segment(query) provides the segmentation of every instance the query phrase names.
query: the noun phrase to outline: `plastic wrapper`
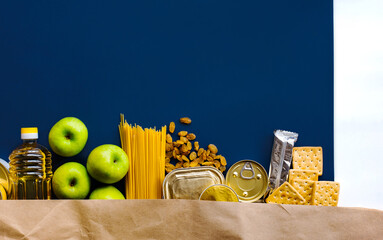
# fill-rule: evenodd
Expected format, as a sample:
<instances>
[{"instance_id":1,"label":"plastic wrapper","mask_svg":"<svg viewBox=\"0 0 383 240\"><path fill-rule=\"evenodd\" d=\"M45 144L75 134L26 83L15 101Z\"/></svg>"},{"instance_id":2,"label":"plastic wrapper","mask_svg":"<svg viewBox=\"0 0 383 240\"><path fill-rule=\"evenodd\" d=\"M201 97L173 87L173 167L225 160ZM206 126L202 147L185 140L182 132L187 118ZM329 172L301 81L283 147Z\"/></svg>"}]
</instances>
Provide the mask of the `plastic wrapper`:
<instances>
[{"instance_id":1,"label":"plastic wrapper","mask_svg":"<svg viewBox=\"0 0 383 240\"><path fill-rule=\"evenodd\" d=\"M276 189L286 181L287 181L288 175L290 169L292 158L292 152L294 145L298 138L298 134L297 133L281 130L274 130L274 140L271 157L269 172L269 186L271 190Z\"/></svg>"}]
</instances>

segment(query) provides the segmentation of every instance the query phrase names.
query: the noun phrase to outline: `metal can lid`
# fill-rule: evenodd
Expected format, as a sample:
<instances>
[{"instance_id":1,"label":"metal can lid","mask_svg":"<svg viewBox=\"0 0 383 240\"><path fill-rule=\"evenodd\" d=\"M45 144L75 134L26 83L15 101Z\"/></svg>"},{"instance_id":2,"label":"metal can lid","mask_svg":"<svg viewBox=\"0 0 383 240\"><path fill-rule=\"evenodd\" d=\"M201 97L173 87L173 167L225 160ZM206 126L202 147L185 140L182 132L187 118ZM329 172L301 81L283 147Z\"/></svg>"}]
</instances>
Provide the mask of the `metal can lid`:
<instances>
[{"instance_id":1,"label":"metal can lid","mask_svg":"<svg viewBox=\"0 0 383 240\"><path fill-rule=\"evenodd\" d=\"M226 184L233 189L237 194L241 202L255 202L264 196L267 189L269 183L267 174L264 168L258 163L252 160L242 160L235 163L231 167L227 172L226 177Z\"/></svg>"},{"instance_id":2,"label":"metal can lid","mask_svg":"<svg viewBox=\"0 0 383 240\"><path fill-rule=\"evenodd\" d=\"M175 169L168 174L165 178L163 182L163 195L164 199L191 199L198 200L202 192L209 186L216 184L223 184L225 180L224 181L224 176L220 171L213 167L207 166L202 166L198 167L182 168Z\"/></svg>"}]
</instances>

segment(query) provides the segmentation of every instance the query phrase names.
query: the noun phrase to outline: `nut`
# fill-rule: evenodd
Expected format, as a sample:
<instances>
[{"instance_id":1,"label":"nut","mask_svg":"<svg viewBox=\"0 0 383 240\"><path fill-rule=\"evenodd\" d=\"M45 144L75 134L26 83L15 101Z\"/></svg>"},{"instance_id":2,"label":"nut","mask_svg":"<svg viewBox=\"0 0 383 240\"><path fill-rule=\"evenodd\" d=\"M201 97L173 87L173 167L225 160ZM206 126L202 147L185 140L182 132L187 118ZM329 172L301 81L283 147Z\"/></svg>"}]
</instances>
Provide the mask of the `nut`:
<instances>
[{"instance_id":1,"label":"nut","mask_svg":"<svg viewBox=\"0 0 383 240\"><path fill-rule=\"evenodd\" d=\"M211 152L215 154L219 151L218 150L217 148L214 144L210 144L209 143L208 148L210 151Z\"/></svg>"},{"instance_id":2,"label":"nut","mask_svg":"<svg viewBox=\"0 0 383 240\"><path fill-rule=\"evenodd\" d=\"M170 134L167 134L166 137L166 142L168 143L172 143L172 138Z\"/></svg>"},{"instance_id":3,"label":"nut","mask_svg":"<svg viewBox=\"0 0 383 240\"><path fill-rule=\"evenodd\" d=\"M180 140L177 140L177 141L173 143L175 147L177 147L181 146L184 142Z\"/></svg>"},{"instance_id":4,"label":"nut","mask_svg":"<svg viewBox=\"0 0 383 240\"><path fill-rule=\"evenodd\" d=\"M175 147L174 149L177 155L181 154L180 153L180 150L179 149Z\"/></svg>"},{"instance_id":5,"label":"nut","mask_svg":"<svg viewBox=\"0 0 383 240\"><path fill-rule=\"evenodd\" d=\"M169 127L169 132L172 133L174 132L175 128L175 123L174 122L170 122Z\"/></svg>"},{"instance_id":6,"label":"nut","mask_svg":"<svg viewBox=\"0 0 383 240\"><path fill-rule=\"evenodd\" d=\"M173 164L169 163L165 163L165 168L168 168L172 170L176 168L175 167Z\"/></svg>"},{"instance_id":7,"label":"nut","mask_svg":"<svg viewBox=\"0 0 383 240\"><path fill-rule=\"evenodd\" d=\"M186 153L188 150L187 146L184 144L182 146L181 144L180 150L182 153Z\"/></svg>"},{"instance_id":8,"label":"nut","mask_svg":"<svg viewBox=\"0 0 383 240\"><path fill-rule=\"evenodd\" d=\"M223 172L226 170L227 163L225 157L218 155L218 148L213 144L209 144L206 150L204 148L200 148L198 141L193 141L196 139L196 135L193 133L189 133L186 131L179 131L178 133L179 139L173 141L172 136L169 134L166 135L166 143L165 147L166 151L165 158L165 168L166 172L170 172L176 168L203 166L211 166L216 168ZM189 124L193 121L188 117L180 118L180 122L184 124ZM175 122L170 122L168 133L174 133L175 129ZM179 161L174 165L170 163L173 159Z\"/></svg>"},{"instance_id":9,"label":"nut","mask_svg":"<svg viewBox=\"0 0 383 240\"><path fill-rule=\"evenodd\" d=\"M220 160L222 165L225 166L227 165L227 162L224 156L220 156Z\"/></svg>"},{"instance_id":10,"label":"nut","mask_svg":"<svg viewBox=\"0 0 383 240\"><path fill-rule=\"evenodd\" d=\"M214 164L216 168L219 168L221 164L220 163L218 160L214 160Z\"/></svg>"},{"instance_id":11,"label":"nut","mask_svg":"<svg viewBox=\"0 0 383 240\"><path fill-rule=\"evenodd\" d=\"M196 155L201 156L202 154L203 152L204 154L204 150L205 149L201 148L198 150L198 154Z\"/></svg>"},{"instance_id":12,"label":"nut","mask_svg":"<svg viewBox=\"0 0 383 240\"><path fill-rule=\"evenodd\" d=\"M189 124L193 121L191 119L187 117L182 117L184 118L180 118L180 122L184 124Z\"/></svg>"},{"instance_id":13,"label":"nut","mask_svg":"<svg viewBox=\"0 0 383 240\"><path fill-rule=\"evenodd\" d=\"M207 166L212 166L215 164L212 162L204 162L200 165Z\"/></svg>"},{"instance_id":14,"label":"nut","mask_svg":"<svg viewBox=\"0 0 383 240\"><path fill-rule=\"evenodd\" d=\"M184 162L177 162L175 166L175 168L181 168L183 163Z\"/></svg>"},{"instance_id":15,"label":"nut","mask_svg":"<svg viewBox=\"0 0 383 240\"><path fill-rule=\"evenodd\" d=\"M175 147L173 150L173 157L175 158L177 154L178 156L180 153L179 149Z\"/></svg>"},{"instance_id":16,"label":"nut","mask_svg":"<svg viewBox=\"0 0 383 240\"><path fill-rule=\"evenodd\" d=\"M167 151L165 156L168 158L172 158L173 156L173 151L169 151L168 153Z\"/></svg>"},{"instance_id":17,"label":"nut","mask_svg":"<svg viewBox=\"0 0 383 240\"><path fill-rule=\"evenodd\" d=\"M166 143L166 152L172 151L173 149L174 148L172 143Z\"/></svg>"},{"instance_id":18,"label":"nut","mask_svg":"<svg viewBox=\"0 0 383 240\"><path fill-rule=\"evenodd\" d=\"M182 160L188 162L189 162L189 160L186 156L182 155Z\"/></svg>"},{"instance_id":19,"label":"nut","mask_svg":"<svg viewBox=\"0 0 383 240\"><path fill-rule=\"evenodd\" d=\"M196 139L196 135L192 133L190 133L185 136L189 139L187 140L191 140L191 141Z\"/></svg>"},{"instance_id":20,"label":"nut","mask_svg":"<svg viewBox=\"0 0 383 240\"><path fill-rule=\"evenodd\" d=\"M198 163L197 159L196 159L190 163L190 167L195 167L199 165L199 161Z\"/></svg>"},{"instance_id":21,"label":"nut","mask_svg":"<svg viewBox=\"0 0 383 240\"><path fill-rule=\"evenodd\" d=\"M190 160L194 161L192 160L196 159L197 155L196 152L192 151L194 152L191 152L189 156Z\"/></svg>"},{"instance_id":22,"label":"nut","mask_svg":"<svg viewBox=\"0 0 383 240\"><path fill-rule=\"evenodd\" d=\"M177 134L181 137L185 137L188 133L187 131L181 131Z\"/></svg>"},{"instance_id":23,"label":"nut","mask_svg":"<svg viewBox=\"0 0 383 240\"><path fill-rule=\"evenodd\" d=\"M200 142L196 141L194 143L194 150L197 151L199 150L199 143Z\"/></svg>"},{"instance_id":24,"label":"nut","mask_svg":"<svg viewBox=\"0 0 383 240\"><path fill-rule=\"evenodd\" d=\"M185 137L181 136L180 139L183 143L186 143L190 141Z\"/></svg>"},{"instance_id":25,"label":"nut","mask_svg":"<svg viewBox=\"0 0 383 240\"><path fill-rule=\"evenodd\" d=\"M183 165L184 168L186 168L190 166L190 163L188 162L184 162Z\"/></svg>"}]
</instances>

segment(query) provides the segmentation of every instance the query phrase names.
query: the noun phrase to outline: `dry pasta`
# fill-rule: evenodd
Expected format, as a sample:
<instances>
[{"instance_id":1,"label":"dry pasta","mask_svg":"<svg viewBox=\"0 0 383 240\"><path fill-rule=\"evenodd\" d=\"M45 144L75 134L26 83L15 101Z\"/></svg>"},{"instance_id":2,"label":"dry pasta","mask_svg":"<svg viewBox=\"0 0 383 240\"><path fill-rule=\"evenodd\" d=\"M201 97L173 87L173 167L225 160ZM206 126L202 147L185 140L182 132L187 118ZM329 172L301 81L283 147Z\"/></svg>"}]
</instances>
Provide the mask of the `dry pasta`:
<instances>
[{"instance_id":1,"label":"dry pasta","mask_svg":"<svg viewBox=\"0 0 383 240\"><path fill-rule=\"evenodd\" d=\"M160 199L162 196L162 185L165 175L165 153L166 131L166 126L162 127L160 131L150 128L143 128L137 125L132 126L124 119L124 115L121 113L121 121L119 127L120 136L122 148L128 155L130 162L130 168L126 177L126 199Z\"/></svg>"}]
</instances>

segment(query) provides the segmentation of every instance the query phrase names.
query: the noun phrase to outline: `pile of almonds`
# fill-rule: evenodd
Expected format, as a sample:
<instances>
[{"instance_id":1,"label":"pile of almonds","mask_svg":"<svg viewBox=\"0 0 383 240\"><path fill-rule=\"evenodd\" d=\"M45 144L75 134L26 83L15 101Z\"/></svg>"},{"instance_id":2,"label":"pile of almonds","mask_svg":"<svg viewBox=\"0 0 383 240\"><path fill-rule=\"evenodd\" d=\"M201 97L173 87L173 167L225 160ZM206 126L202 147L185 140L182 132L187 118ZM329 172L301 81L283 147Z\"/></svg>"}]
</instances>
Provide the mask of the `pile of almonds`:
<instances>
[{"instance_id":1,"label":"pile of almonds","mask_svg":"<svg viewBox=\"0 0 383 240\"><path fill-rule=\"evenodd\" d=\"M221 155L217 155L218 153L218 148L213 144L208 144L207 150L199 147L199 142L195 141L196 135L192 133L188 133L187 131L179 131L177 135L178 135L178 139L173 139L172 134L174 134L175 128L175 123L171 122L168 128L169 132L166 137L166 158L165 169L167 173L168 173L177 168L182 168L202 166L211 166L216 168L223 172L226 170L227 163L225 157ZM191 119L187 117L182 117L184 118L180 118L180 122L187 125L191 124ZM171 162L171 160L175 160L177 162L174 166Z\"/></svg>"}]
</instances>

